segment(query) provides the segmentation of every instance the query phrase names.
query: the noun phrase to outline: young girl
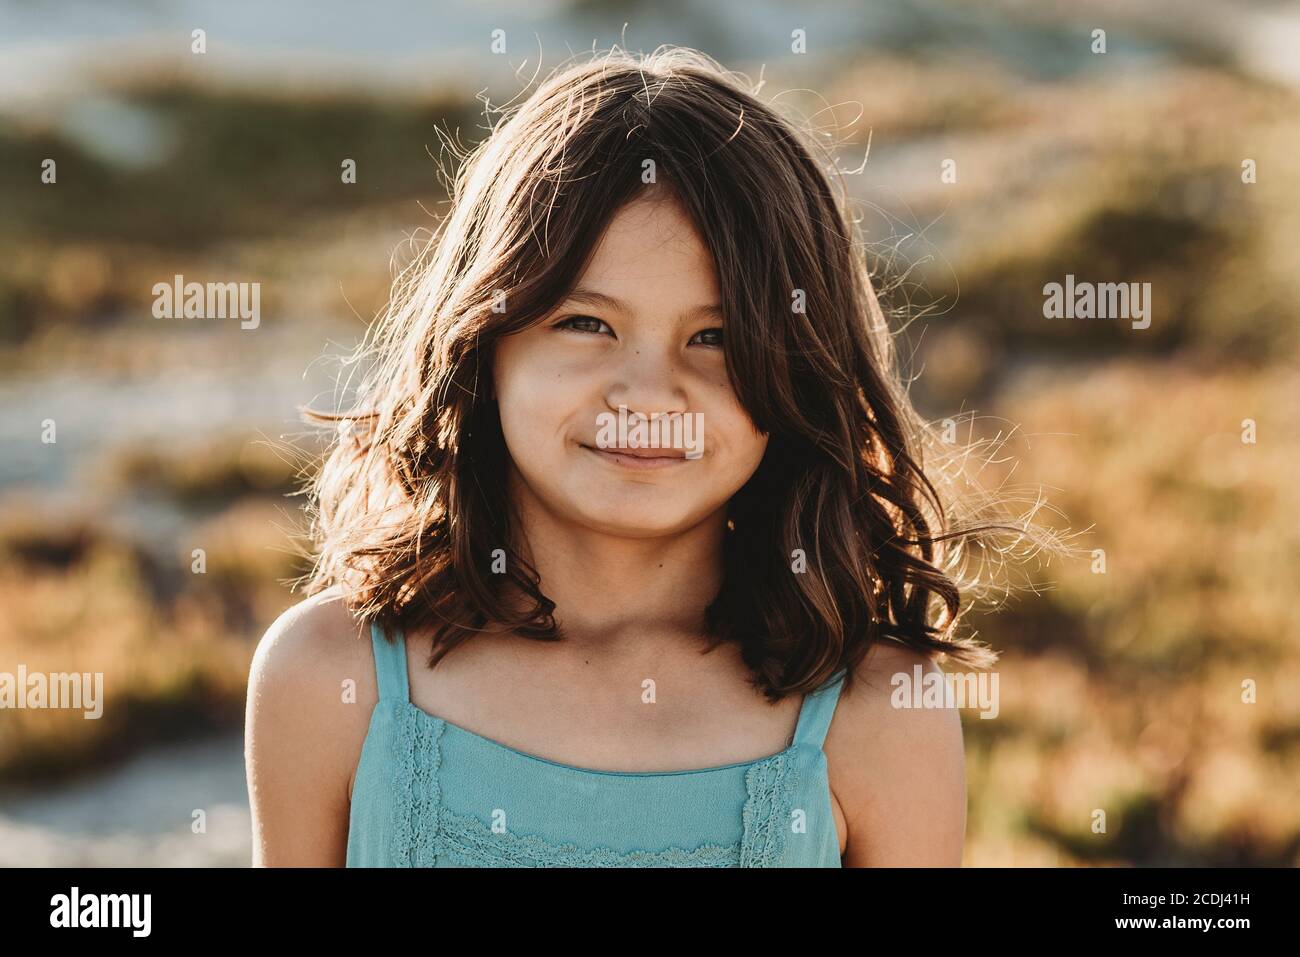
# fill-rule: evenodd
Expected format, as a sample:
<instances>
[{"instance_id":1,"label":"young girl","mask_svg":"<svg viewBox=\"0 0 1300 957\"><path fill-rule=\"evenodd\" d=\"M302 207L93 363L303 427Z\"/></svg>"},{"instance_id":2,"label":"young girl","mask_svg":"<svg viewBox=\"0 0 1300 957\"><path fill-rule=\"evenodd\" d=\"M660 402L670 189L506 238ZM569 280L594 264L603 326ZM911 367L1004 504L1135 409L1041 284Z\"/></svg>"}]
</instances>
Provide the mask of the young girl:
<instances>
[{"instance_id":1,"label":"young girl","mask_svg":"<svg viewBox=\"0 0 1300 957\"><path fill-rule=\"evenodd\" d=\"M965 821L963 745L955 709L893 707L899 685L937 671L935 656L981 667L994 659L984 646L954 638L960 591L947 572L947 510L919 464L926 427L909 405L844 198L795 129L703 54L663 48L646 57L612 53L556 72L478 147L459 171L445 228L408 272L369 346L375 361L353 410L315 418L338 423L338 437L314 485L317 558L309 599L288 610L262 638L251 671L246 745L257 865L382 866L805 866L960 865ZM646 422L673 423L666 442L647 443ZM947 622L930 623L934 597Z\"/></svg>"}]
</instances>

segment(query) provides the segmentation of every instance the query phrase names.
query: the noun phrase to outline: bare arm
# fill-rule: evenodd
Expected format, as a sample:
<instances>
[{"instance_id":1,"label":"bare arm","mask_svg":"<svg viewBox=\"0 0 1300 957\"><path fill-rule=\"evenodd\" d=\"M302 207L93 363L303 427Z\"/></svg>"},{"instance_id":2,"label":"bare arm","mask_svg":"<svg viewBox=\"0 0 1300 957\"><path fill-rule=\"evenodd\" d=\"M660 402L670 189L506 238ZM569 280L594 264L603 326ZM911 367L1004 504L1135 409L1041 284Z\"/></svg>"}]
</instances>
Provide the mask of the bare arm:
<instances>
[{"instance_id":1,"label":"bare arm","mask_svg":"<svg viewBox=\"0 0 1300 957\"><path fill-rule=\"evenodd\" d=\"M844 692L826 743L832 790L846 818L848 837L843 863L847 867L875 867L960 866L962 862L966 816L965 766L960 713L954 708L897 708L891 702L893 674L904 673L912 682L914 665L922 665L922 674L941 674L940 668L924 657L893 646L877 645L859 669L854 690Z\"/></svg>"},{"instance_id":2,"label":"bare arm","mask_svg":"<svg viewBox=\"0 0 1300 957\"><path fill-rule=\"evenodd\" d=\"M260 641L251 665L246 714L245 752L253 830L253 866L344 866L346 854L351 782L377 694L369 641L359 641L357 628L339 601L325 593L295 605L274 622ZM356 681L356 703L344 702L343 681L350 678Z\"/></svg>"}]
</instances>

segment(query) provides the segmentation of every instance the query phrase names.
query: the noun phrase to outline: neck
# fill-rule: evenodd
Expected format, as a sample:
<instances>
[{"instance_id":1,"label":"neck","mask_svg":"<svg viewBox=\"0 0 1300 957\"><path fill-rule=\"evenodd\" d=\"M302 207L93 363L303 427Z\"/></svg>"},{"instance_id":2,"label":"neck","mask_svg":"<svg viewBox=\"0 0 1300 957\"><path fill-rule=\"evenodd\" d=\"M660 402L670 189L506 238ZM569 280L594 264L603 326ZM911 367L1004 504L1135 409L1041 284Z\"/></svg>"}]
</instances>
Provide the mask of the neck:
<instances>
[{"instance_id":1,"label":"neck","mask_svg":"<svg viewBox=\"0 0 1300 957\"><path fill-rule=\"evenodd\" d=\"M564 637L575 648L614 650L625 644L640 645L655 636L704 635L704 611L717 595L722 583L725 507L686 531L658 537L638 538L620 537L578 525L551 512L515 482L511 483L521 533L518 546L540 576L540 590L556 604L555 618Z\"/></svg>"}]
</instances>

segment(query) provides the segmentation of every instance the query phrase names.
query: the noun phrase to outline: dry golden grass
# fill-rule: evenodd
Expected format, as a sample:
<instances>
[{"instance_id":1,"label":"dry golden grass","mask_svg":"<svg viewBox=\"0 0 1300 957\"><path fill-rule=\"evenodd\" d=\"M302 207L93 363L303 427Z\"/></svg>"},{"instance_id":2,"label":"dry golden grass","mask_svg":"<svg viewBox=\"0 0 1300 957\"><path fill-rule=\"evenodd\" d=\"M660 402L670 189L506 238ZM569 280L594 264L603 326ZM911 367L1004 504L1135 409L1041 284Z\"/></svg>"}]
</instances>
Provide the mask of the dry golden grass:
<instances>
[{"instance_id":1,"label":"dry golden grass","mask_svg":"<svg viewBox=\"0 0 1300 957\"><path fill-rule=\"evenodd\" d=\"M0 746L0 776L10 785L56 776L110 760L152 741L186 737L237 724L242 713L249 664L257 635L292 600L281 582L299 571L283 529L293 525L287 504L252 496L194 526L162 557L122 538L90 518L72 518L60 525L28 515L6 513L0 534L0 671L98 673L103 674L103 717L89 720L74 710L26 709L7 711ZM206 571L193 572L192 548L206 551Z\"/></svg>"},{"instance_id":2,"label":"dry golden grass","mask_svg":"<svg viewBox=\"0 0 1300 957\"><path fill-rule=\"evenodd\" d=\"M1081 547L1105 549L1106 573L1094 573L1091 555L1043 570L1053 590L1018 597L999 615L976 614L982 638L1000 649L1001 715L991 720L967 717L971 792L970 863L1300 864L1300 699L1300 634L1290 602L1300 575L1300 490L1294 481L1300 450L1300 374L1293 366L1238 372L1120 360L1063 379L1025 378L1007 393L999 410L1030 437L1014 480L1051 485L1053 502L1076 527L1094 526ZM1257 422L1257 442L1242 443L1243 419ZM1106 833L1093 833L1093 811L1106 812ZM1244 682L1258 690L1255 704L1243 700Z\"/></svg>"}]
</instances>

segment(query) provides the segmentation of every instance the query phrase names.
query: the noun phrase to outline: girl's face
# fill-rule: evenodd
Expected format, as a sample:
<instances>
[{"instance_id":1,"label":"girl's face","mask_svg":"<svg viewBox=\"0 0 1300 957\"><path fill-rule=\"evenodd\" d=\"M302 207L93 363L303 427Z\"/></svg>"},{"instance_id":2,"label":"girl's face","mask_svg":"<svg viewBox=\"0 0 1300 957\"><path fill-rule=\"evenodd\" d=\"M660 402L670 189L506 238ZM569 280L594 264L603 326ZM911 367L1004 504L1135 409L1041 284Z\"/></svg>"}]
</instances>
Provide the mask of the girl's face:
<instances>
[{"instance_id":1,"label":"girl's face","mask_svg":"<svg viewBox=\"0 0 1300 957\"><path fill-rule=\"evenodd\" d=\"M651 537L682 532L716 515L757 469L767 444L738 402L728 381L722 344L721 305L712 258L687 215L673 198L644 196L627 205L613 219L571 295L539 323L496 344L493 375L503 432L512 463L511 490L559 519L620 537ZM619 439L620 406L625 407L626 436L636 436L637 416L669 415L644 432L669 448L629 448L636 439Z\"/></svg>"}]
</instances>

